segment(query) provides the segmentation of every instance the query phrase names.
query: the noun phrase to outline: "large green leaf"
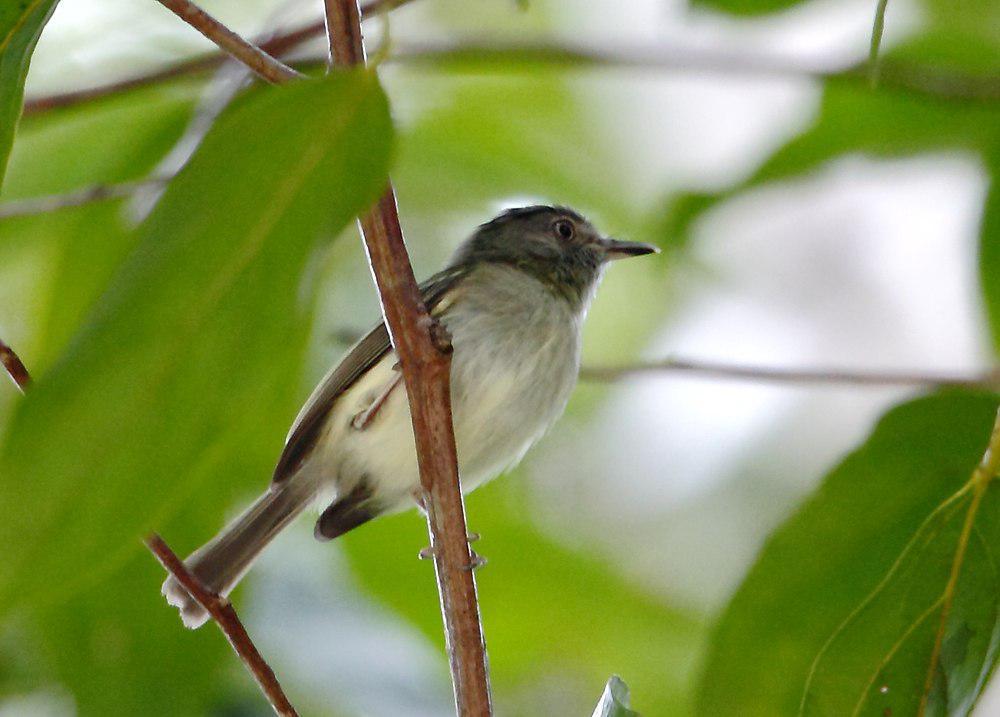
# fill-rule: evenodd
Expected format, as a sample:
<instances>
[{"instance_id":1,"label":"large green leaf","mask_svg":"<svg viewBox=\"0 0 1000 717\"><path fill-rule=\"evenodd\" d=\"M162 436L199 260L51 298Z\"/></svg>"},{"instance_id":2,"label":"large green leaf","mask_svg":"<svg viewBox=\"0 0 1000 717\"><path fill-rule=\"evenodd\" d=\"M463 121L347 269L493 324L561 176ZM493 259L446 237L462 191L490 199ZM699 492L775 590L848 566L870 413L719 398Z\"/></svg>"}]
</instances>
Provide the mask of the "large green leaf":
<instances>
[{"instance_id":1,"label":"large green leaf","mask_svg":"<svg viewBox=\"0 0 1000 717\"><path fill-rule=\"evenodd\" d=\"M5 568L0 575L0 609L64 598L67 592L96 580L136 549L139 534L176 510L197 484L237 470L250 481L267 473L290 417L311 303L304 272L320 237L330 236L377 195L387 172L391 131L385 100L372 74L360 72L258 92L217 123L188 167L173 181L152 215L139 230L139 245L107 291L85 327L51 371L33 388L13 419L0 463L5 496L0 531Z\"/></svg>"},{"instance_id":2,"label":"large green leaf","mask_svg":"<svg viewBox=\"0 0 1000 717\"><path fill-rule=\"evenodd\" d=\"M40 685L56 683L69 692L79 714L205 714L229 689L229 680L221 679L220 667L231 664L230 650L211 631L179 641L177 617L164 608L156 589L136 590L135 585L155 585L162 571L148 555L139 554L111 578L48 611L12 635L10 644L0 644L0 694L37 690ZM39 379L61 352L136 241L120 201L108 201L46 214L0 221L0 264L6 272L28 276L27 282L0 282L0 334L11 340L28 363L34 376ZM63 192L86 186L143 177L181 135L199 86L187 82L142 89L69 109L28 117L21 123L15 142L2 195L7 199ZM171 537L190 540L204 534L204 526L188 519L171 524ZM0 398L14 398L12 389Z\"/></svg>"},{"instance_id":3,"label":"large green leaf","mask_svg":"<svg viewBox=\"0 0 1000 717\"><path fill-rule=\"evenodd\" d=\"M476 575L493 682L505 714L536 714L537 703L518 704L515 695L527 696L550 680L582 686L599 682L615 671L628 675L630 685L641 697L638 709L652 715L687 714L690 710L690 683L699 661L704 630L701 622L632 585L609 565L577 550L557 544L534 528L525 514L526 501L516 476L507 476L477 490L468 500L470 529L483 534L474 548L490 560ZM441 619L432 565L416 560L416 553L427 542L426 523L414 513L381 519L343 538L356 575L369 592L416 625L435 643L442 643ZM581 688L575 704L565 703L562 708L566 714L585 714L594 707Z\"/></svg>"},{"instance_id":4,"label":"large green leaf","mask_svg":"<svg viewBox=\"0 0 1000 717\"><path fill-rule=\"evenodd\" d=\"M43 28L55 7L57 0L10 0L0 5L0 185L3 178L16 126L22 110L24 83L32 53Z\"/></svg>"},{"instance_id":5,"label":"large green leaf","mask_svg":"<svg viewBox=\"0 0 1000 717\"><path fill-rule=\"evenodd\" d=\"M916 714L932 664L938 665L928 699L928 714L967 714L995 663L1000 632L1000 573L992 549L1000 539L1000 487L993 481L978 504L969 477L986 448L998 401L993 395L945 393L913 401L894 409L880 421L869 440L826 478L817 494L771 538L717 626L699 691L700 714L783 715ZM932 658L952 570L960 568L944 632L939 661ZM970 537L963 551L962 526L967 517L973 521Z\"/></svg>"}]
</instances>

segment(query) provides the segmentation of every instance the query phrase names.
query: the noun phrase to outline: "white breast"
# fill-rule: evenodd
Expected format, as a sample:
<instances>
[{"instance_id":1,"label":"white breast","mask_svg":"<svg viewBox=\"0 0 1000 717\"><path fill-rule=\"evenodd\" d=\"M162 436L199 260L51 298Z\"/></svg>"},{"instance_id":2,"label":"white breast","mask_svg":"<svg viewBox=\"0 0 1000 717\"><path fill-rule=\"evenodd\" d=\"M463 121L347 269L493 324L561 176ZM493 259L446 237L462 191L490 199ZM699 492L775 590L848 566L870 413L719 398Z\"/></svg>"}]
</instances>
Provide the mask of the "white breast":
<instances>
[{"instance_id":1,"label":"white breast","mask_svg":"<svg viewBox=\"0 0 1000 717\"><path fill-rule=\"evenodd\" d=\"M441 317L451 334L455 350L452 359L452 406L463 491L470 491L518 461L563 411L578 373L580 315L567 302L551 294L540 282L506 266L480 267L474 281L465 280ZM326 505L336 492L342 494L364 479L388 511L410 507L419 481L409 413L403 385L393 391L365 431L349 425L394 378L395 355L391 353L340 398L326 425L326 440L310 461L328 487L319 501Z\"/></svg>"}]
</instances>

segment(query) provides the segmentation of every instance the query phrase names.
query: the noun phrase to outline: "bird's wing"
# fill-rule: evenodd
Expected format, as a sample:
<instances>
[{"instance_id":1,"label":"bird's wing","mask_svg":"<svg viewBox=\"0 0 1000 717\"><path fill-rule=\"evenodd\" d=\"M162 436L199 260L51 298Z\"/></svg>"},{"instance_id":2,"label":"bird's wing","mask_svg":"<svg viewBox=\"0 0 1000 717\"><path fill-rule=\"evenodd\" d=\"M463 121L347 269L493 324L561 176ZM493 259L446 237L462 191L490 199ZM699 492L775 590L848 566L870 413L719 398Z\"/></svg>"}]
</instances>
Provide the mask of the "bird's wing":
<instances>
[{"instance_id":1,"label":"bird's wing","mask_svg":"<svg viewBox=\"0 0 1000 717\"><path fill-rule=\"evenodd\" d=\"M332 368L310 395L290 429L284 448L275 468L272 479L274 483L279 483L295 472L314 446L321 428L338 398L392 349L388 331L382 321L351 348L339 364ZM434 315L439 315L449 302L443 300L468 272L463 267L452 267L433 276L420 286L422 298L428 310Z\"/></svg>"}]
</instances>

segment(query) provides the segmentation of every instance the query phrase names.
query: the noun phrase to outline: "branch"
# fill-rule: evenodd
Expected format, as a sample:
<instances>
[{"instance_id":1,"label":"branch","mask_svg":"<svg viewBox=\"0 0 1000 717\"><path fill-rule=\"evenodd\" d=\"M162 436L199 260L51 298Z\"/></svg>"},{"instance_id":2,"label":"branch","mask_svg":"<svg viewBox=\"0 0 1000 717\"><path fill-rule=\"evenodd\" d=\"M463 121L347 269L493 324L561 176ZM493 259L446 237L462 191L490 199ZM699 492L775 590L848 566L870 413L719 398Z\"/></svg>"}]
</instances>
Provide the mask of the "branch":
<instances>
[{"instance_id":1,"label":"branch","mask_svg":"<svg viewBox=\"0 0 1000 717\"><path fill-rule=\"evenodd\" d=\"M270 703L276 714L289 717L297 717L298 714L285 695L273 671L256 648L229 601L204 587L201 582L190 573L161 537L154 533L143 541L164 567L213 618L258 684Z\"/></svg>"},{"instance_id":2,"label":"branch","mask_svg":"<svg viewBox=\"0 0 1000 717\"><path fill-rule=\"evenodd\" d=\"M429 64L453 61L478 62L486 69L502 63L521 62L578 68L618 68L668 72L698 73L729 76L804 77L822 81L868 82L867 65L845 68L803 63L799 60L762 55L743 55L691 48L668 49L660 45L637 45L627 48L558 43L512 44L460 42L399 45L387 60ZM879 78L881 87L906 91L937 98L962 101L994 101L1000 98L1000 81L994 77L968 75L937 67L906 64L882 60ZM213 68L225 59L224 53L215 52L181 62L148 74L89 89L38 97L24 102L24 113L28 114L71 105ZM273 56L282 56L309 40L322 34L324 26L321 20L269 38L259 38L257 42L261 50ZM370 2L363 7L365 17L402 4L407 0L391 2Z\"/></svg>"},{"instance_id":3,"label":"branch","mask_svg":"<svg viewBox=\"0 0 1000 717\"><path fill-rule=\"evenodd\" d=\"M0 362L19 390L24 393L31 381L29 372L17 354L7 344L0 340Z\"/></svg>"},{"instance_id":4,"label":"branch","mask_svg":"<svg viewBox=\"0 0 1000 717\"><path fill-rule=\"evenodd\" d=\"M581 369L581 379L597 382L612 382L634 374L686 373L730 379L774 383L801 384L846 384L862 386L913 386L1000 390L1000 368L977 375L965 376L919 372L872 372L825 368L794 369L745 365L699 360L667 359L665 360L605 367L585 367Z\"/></svg>"},{"instance_id":5,"label":"branch","mask_svg":"<svg viewBox=\"0 0 1000 717\"><path fill-rule=\"evenodd\" d=\"M275 84L301 77L299 73L244 39L188 0L158 0L162 4L227 53L244 64L266 81Z\"/></svg>"},{"instance_id":6,"label":"branch","mask_svg":"<svg viewBox=\"0 0 1000 717\"><path fill-rule=\"evenodd\" d=\"M401 367L407 390L422 488L422 502L426 510L444 622L457 710L462 717L482 717L492 714L487 664L458 471L450 401L450 341L446 331L429 315L421 299L402 235L391 182L373 209L359 220L386 320ZM341 65L363 65L365 58L357 0L324 0L331 62Z\"/></svg>"},{"instance_id":7,"label":"branch","mask_svg":"<svg viewBox=\"0 0 1000 717\"><path fill-rule=\"evenodd\" d=\"M0 219L4 219L50 213L66 208L82 206L90 203L127 197L142 189L164 186L172 177L150 178L152 179L109 184L101 184L85 187L62 194L55 194L10 201L0 204Z\"/></svg>"}]
</instances>

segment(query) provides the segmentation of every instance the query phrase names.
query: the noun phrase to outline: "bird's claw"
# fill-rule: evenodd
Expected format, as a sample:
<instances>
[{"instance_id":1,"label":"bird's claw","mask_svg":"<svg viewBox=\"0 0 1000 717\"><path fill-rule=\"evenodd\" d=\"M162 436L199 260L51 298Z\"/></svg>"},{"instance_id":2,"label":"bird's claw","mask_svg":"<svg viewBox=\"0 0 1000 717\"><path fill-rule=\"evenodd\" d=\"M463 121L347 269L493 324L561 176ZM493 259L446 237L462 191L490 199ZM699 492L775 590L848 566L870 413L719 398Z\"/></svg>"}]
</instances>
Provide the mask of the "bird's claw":
<instances>
[{"instance_id":1,"label":"bird's claw","mask_svg":"<svg viewBox=\"0 0 1000 717\"><path fill-rule=\"evenodd\" d=\"M463 567L463 570L473 571L486 565L488 561L486 558L479 555L474 551L470 550L471 560L470 565Z\"/></svg>"}]
</instances>

